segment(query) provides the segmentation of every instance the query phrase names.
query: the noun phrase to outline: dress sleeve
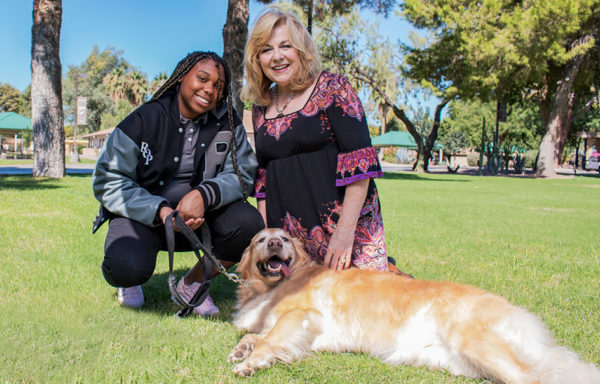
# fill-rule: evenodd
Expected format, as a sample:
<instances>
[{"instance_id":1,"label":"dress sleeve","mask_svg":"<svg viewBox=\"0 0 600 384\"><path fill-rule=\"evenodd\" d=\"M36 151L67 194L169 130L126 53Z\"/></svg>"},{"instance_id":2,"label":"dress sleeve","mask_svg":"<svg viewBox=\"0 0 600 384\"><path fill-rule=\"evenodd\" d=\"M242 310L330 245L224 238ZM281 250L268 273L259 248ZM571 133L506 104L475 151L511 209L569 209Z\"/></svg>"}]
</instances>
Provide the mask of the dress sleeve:
<instances>
[{"instance_id":1,"label":"dress sleeve","mask_svg":"<svg viewBox=\"0 0 600 384\"><path fill-rule=\"evenodd\" d=\"M372 146L363 106L355 91L344 76L338 75L332 78L328 87L333 94L334 103L327 109L327 115L340 151L338 155L336 175L336 186L342 186L353 183L362 179L379 177L383 175L376 151Z\"/></svg>"},{"instance_id":2,"label":"dress sleeve","mask_svg":"<svg viewBox=\"0 0 600 384\"><path fill-rule=\"evenodd\" d=\"M255 185L254 190L251 196L258 199L262 199L266 198L266 165L263 157L260 152L256 149L256 155L258 163L258 168L254 185ZM261 123L260 118L262 117L262 113L259 107L253 104L252 111L252 119L254 134L254 141L256 147L256 141L257 131Z\"/></svg>"}]
</instances>

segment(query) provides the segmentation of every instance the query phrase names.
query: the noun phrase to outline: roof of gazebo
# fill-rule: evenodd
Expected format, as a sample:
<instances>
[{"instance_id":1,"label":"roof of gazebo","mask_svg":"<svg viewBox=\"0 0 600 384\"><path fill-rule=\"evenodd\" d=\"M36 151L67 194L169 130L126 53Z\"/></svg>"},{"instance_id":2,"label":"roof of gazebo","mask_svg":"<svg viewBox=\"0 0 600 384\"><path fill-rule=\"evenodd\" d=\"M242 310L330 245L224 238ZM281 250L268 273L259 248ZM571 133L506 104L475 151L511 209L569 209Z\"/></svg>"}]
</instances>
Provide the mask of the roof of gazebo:
<instances>
[{"instance_id":1,"label":"roof of gazebo","mask_svg":"<svg viewBox=\"0 0 600 384\"><path fill-rule=\"evenodd\" d=\"M0 134L13 135L25 130L31 130L31 119L14 112L2 112L0 115Z\"/></svg>"}]
</instances>

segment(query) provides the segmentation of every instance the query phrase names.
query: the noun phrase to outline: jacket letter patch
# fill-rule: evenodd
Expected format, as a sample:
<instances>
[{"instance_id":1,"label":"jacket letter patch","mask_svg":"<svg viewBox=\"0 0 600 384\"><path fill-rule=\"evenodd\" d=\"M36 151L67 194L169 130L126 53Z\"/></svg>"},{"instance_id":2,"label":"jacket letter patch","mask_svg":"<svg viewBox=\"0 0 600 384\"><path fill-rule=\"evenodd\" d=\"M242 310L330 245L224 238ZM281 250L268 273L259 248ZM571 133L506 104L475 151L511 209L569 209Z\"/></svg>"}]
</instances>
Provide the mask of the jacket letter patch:
<instances>
[{"instance_id":1,"label":"jacket letter patch","mask_svg":"<svg viewBox=\"0 0 600 384\"><path fill-rule=\"evenodd\" d=\"M149 162L153 160L153 157L149 148L148 147L148 143L144 142L142 142L141 145L141 152L144 159L146 160L145 165L149 165Z\"/></svg>"}]
</instances>

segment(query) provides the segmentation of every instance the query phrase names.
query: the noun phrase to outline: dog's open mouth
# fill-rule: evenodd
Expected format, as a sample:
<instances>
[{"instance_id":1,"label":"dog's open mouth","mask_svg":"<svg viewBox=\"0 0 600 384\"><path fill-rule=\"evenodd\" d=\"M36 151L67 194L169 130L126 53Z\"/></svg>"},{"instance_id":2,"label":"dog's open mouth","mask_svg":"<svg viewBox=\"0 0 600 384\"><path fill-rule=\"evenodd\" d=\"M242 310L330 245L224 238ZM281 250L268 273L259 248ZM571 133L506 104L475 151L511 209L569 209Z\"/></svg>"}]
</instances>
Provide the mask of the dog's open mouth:
<instances>
[{"instance_id":1,"label":"dog's open mouth","mask_svg":"<svg viewBox=\"0 0 600 384\"><path fill-rule=\"evenodd\" d=\"M261 274L267 276L275 277L279 276L283 274L286 278L290 273L289 265L291 261L291 258L284 260L277 256L273 256L266 261L258 263L258 268Z\"/></svg>"}]
</instances>

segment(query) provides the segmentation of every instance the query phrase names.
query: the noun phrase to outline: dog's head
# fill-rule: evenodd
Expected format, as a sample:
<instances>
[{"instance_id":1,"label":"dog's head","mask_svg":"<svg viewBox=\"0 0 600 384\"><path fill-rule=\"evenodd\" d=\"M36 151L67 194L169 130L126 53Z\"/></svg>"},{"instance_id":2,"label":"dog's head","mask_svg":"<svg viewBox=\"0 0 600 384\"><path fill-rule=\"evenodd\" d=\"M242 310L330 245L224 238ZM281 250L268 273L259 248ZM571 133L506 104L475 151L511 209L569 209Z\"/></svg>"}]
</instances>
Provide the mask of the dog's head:
<instances>
[{"instance_id":1,"label":"dog's head","mask_svg":"<svg viewBox=\"0 0 600 384\"><path fill-rule=\"evenodd\" d=\"M254 284L261 282L266 288L276 284L292 273L294 269L307 264L312 261L310 257L306 252L302 241L291 237L286 232L281 229L275 228L267 228L255 235L250 244L245 251L238 266L237 271L242 279L250 281Z\"/></svg>"}]
</instances>

